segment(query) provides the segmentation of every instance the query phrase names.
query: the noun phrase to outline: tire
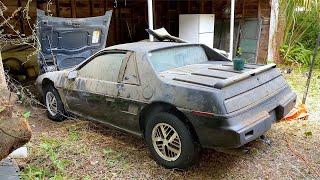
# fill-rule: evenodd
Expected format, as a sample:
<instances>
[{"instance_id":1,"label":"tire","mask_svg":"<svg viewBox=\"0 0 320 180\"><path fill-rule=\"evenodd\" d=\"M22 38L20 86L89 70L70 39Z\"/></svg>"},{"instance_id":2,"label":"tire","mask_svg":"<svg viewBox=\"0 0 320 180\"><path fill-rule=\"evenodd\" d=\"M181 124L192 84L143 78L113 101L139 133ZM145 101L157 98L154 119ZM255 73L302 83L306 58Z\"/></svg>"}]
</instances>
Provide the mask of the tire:
<instances>
[{"instance_id":1,"label":"tire","mask_svg":"<svg viewBox=\"0 0 320 180\"><path fill-rule=\"evenodd\" d=\"M64 106L61 100L60 96L58 92L52 85L49 85L44 88L44 100L47 110L47 115L51 120L59 122L63 121L66 117L65 115L65 111ZM53 98L56 103L55 103L56 105L54 107L49 105L50 104L49 101L50 101L49 97Z\"/></svg>"},{"instance_id":2,"label":"tire","mask_svg":"<svg viewBox=\"0 0 320 180\"><path fill-rule=\"evenodd\" d=\"M155 161L159 164L167 168L185 169L193 165L198 161L199 157L199 153L200 149L197 142L194 139L187 126L178 118L174 115L169 113L162 112L154 115L149 118L146 125L145 134L145 139L148 146L150 152ZM164 141L164 139L160 132L168 132ZM161 131L161 129L165 129L168 131ZM181 148L176 148L179 147L179 143ZM177 134L179 136L173 136Z\"/></svg>"}]
</instances>

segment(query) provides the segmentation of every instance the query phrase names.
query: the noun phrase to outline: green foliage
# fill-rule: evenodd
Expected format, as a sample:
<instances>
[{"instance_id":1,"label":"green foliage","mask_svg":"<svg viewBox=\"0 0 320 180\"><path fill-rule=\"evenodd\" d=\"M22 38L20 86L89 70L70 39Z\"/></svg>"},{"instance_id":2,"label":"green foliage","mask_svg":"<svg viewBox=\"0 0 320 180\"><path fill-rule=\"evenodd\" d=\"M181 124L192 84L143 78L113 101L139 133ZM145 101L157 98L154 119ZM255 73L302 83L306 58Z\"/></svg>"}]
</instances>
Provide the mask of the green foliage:
<instances>
[{"instance_id":1,"label":"green foliage","mask_svg":"<svg viewBox=\"0 0 320 180\"><path fill-rule=\"evenodd\" d=\"M310 64L313 55L313 51L315 47L316 38L320 32L320 3L316 0L281 0L281 9L284 13L283 15L286 23L285 26L284 43L280 50L282 57L287 64L292 64L292 63L304 65L306 66ZM318 56L316 65L320 66L319 57Z\"/></svg>"},{"instance_id":2,"label":"green foliage","mask_svg":"<svg viewBox=\"0 0 320 180\"><path fill-rule=\"evenodd\" d=\"M28 112L24 112L23 115L24 118L27 119L29 118L31 114L30 111L26 111Z\"/></svg>"},{"instance_id":3,"label":"green foliage","mask_svg":"<svg viewBox=\"0 0 320 180\"><path fill-rule=\"evenodd\" d=\"M240 46L237 50L236 55L238 56L242 56L243 50Z\"/></svg>"},{"instance_id":4,"label":"green foliage","mask_svg":"<svg viewBox=\"0 0 320 180\"><path fill-rule=\"evenodd\" d=\"M54 146L54 145L50 143L50 140L49 142L45 142L40 145L41 148L47 152L52 163L52 165L55 170L63 172L65 168L68 163L68 161L66 160L60 160L58 156L58 152L60 147L58 146Z\"/></svg>"},{"instance_id":5,"label":"green foliage","mask_svg":"<svg viewBox=\"0 0 320 180\"><path fill-rule=\"evenodd\" d=\"M67 128L68 132L69 139L72 141L77 141L79 138L79 133L77 131L78 127L75 125L73 125Z\"/></svg>"},{"instance_id":6,"label":"green foliage","mask_svg":"<svg viewBox=\"0 0 320 180\"><path fill-rule=\"evenodd\" d=\"M122 168L127 168L127 161L125 159L124 155L121 153L115 151L108 147L106 147L103 151L107 166L112 167L117 166L115 165L120 164L124 167Z\"/></svg>"},{"instance_id":7,"label":"green foliage","mask_svg":"<svg viewBox=\"0 0 320 180\"><path fill-rule=\"evenodd\" d=\"M7 107L0 106L0 113L4 111L6 108Z\"/></svg>"},{"instance_id":8,"label":"green foliage","mask_svg":"<svg viewBox=\"0 0 320 180\"><path fill-rule=\"evenodd\" d=\"M40 179L38 180L42 179L45 179L45 175L48 173L46 169L43 167L39 168L31 165L28 165L24 170L22 174L21 173L21 178L24 179Z\"/></svg>"},{"instance_id":9,"label":"green foliage","mask_svg":"<svg viewBox=\"0 0 320 180\"><path fill-rule=\"evenodd\" d=\"M312 132L310 131L308 131L304 133L306 137L307 136L312 136Z\"/></svg>"},{"instance_id":10,"label":"green foliage","mask_svg":"<svg viewBox=\"0 0 320 180\"><path fill-rule=\"evenodd\" d=\"M26 167L21 175L22 179L47 179L47 178L56 180L65 179L64 176L64 172L66 167L70 162L67 160L59 158L59 154L62 143L54 139L43 139L42 143L39 146L39 150L45 152L45 153L50 161L50 163L48 166L38 167L30 165Z\"/></svg>"},{"instance_id":11,"label":"green foliage","mask_svg":"<svg viewBox=\"0 0 320 180\"><path fill-rule=\"evenodd\" d=\"M301 43L297 43L291 46L285 45L283 45L280 49L281 54L285 55L285 60L287 64L297 64L302 65L309 66L313 57L314 50L304 46L305 45ZM320 65L320 56L317 56L316 63L317 67L318 66Z\"/></svg>"}]
</instances>

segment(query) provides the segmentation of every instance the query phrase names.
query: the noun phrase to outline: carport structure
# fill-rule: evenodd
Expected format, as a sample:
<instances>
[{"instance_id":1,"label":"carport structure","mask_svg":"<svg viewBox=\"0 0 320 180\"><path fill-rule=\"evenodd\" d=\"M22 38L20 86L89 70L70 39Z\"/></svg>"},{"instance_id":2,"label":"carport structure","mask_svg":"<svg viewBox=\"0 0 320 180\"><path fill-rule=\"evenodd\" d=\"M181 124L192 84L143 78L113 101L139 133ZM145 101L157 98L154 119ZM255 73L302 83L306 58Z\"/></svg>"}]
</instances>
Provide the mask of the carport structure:
<instances>
[{"instance_id":1,"label":"carport structure","mask_svg":"<svg viewBox=\"0 0 320 180\"><path fill-rule=\"evenodd\" d=\"M167 0L38 0L29 2L28 0L5 0L1 2L8 8L4 15L9 15L19 7L29 7L28 15L31 17L31 23L36 23L36 9L41 9L51 16L79 18L103 15L107 10L112 10L113 12L107 40L107 46L123 43L132 42L148 39L148 35L145 29L153 26L153 29L164 27L171 34L175 36L179 36L179 15L184 14L215 14L213 47L230 53L234 58L240 48L243 57L250 63L266 63L268 59L273 59L273 45L274 47L273 35L277 30L277 9L278 0L181 0L177 1ZM22 34L28 36L32 34L29 26L22 11L10 20L17 30ZM4 33L10 34L14 34L10 28L6 27ZM6 52L3 52L3 57L7 57Z\"/></svg>"}]
</instances>

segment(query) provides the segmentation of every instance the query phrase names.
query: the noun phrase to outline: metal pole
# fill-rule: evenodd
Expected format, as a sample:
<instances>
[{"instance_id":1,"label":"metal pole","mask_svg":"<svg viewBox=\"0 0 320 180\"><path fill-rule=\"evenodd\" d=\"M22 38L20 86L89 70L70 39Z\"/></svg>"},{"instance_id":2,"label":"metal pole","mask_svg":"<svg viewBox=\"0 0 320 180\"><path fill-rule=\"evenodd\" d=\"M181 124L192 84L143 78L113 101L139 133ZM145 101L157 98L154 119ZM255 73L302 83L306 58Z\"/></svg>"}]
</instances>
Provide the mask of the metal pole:
<instances>
[{"instance_id":1,"label":"metal pole","mask_svg":"<svg viewBox=\"0 0 320 180\"><path fill-rule=\"evenodd\" d=\"M149 0L147 1L148 3L148 17L149 29L153 30L153 0ZM152 41L154 40L154 37L153 36L149 34L149 40Z\"/></svg>"},{"instance_id":2,"label":"metal pole","mask_svg":"<svg viewBox=\"0 0 320 180\"><path fill-rule=\"evenodd\" d=\"M230 35L229 50L229 59L232 59L233 57L233 47L234 31L234 18L235 4L235 0L231 0L231 8L230 23Z\"/></svg>"},{"instance_id":3,"label":"metal pole","mask_svg":"<svg viewBox=\"0 0 320 180\"><path fill-rule=\"evenodd\" d=\"M311 79L313 68L315 64L316 58L317 55L320 42L320 35L319 33L317 40L316 45L314 50L313 59L312 59L308 75L308 77L306 85L306 90L303 97L302 104L305 104L308 92Z\"/></svg>"}]
</instances>

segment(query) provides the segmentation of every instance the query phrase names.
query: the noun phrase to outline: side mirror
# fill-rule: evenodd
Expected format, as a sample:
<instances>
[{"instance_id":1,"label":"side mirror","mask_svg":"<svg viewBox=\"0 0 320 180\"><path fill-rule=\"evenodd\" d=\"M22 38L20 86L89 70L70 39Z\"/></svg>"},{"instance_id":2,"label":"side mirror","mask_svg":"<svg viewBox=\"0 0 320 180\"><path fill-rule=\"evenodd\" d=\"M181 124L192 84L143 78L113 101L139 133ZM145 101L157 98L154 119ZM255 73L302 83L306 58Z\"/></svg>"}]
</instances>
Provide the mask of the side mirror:
<instances>
[{"instance_id":1,"label":"side mirror","mask_svg":"<svg viewBox=\"0 0 320 180\"><path fill-rule=\"evenodd\" d=\"M70 71L68 74L68 80L70 80L75 79L78 75L78 71L74 70L75 71Z\"/></svg>"}]
</instances>

